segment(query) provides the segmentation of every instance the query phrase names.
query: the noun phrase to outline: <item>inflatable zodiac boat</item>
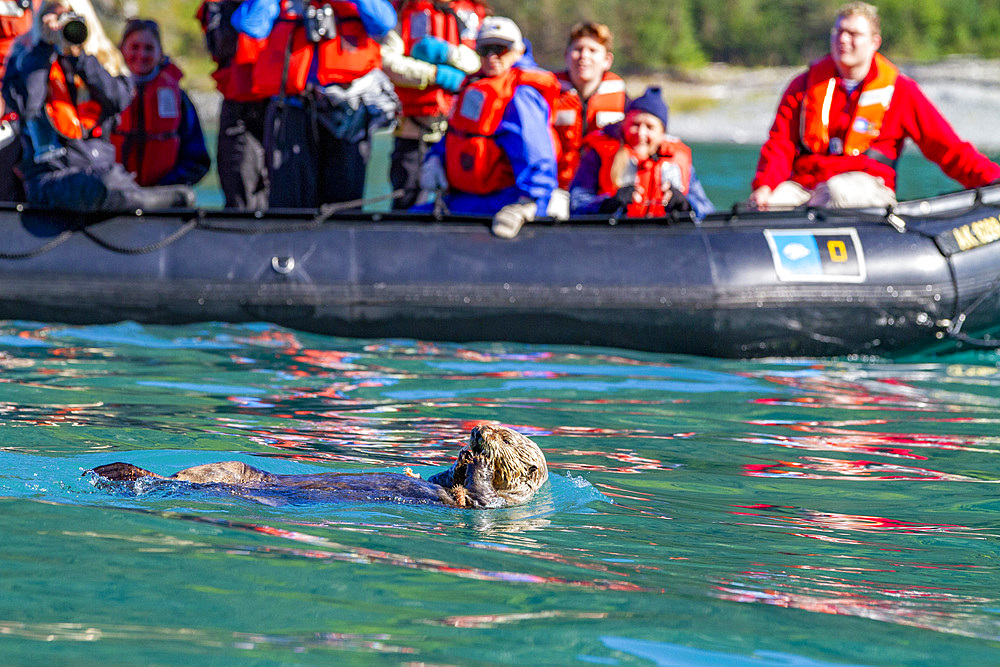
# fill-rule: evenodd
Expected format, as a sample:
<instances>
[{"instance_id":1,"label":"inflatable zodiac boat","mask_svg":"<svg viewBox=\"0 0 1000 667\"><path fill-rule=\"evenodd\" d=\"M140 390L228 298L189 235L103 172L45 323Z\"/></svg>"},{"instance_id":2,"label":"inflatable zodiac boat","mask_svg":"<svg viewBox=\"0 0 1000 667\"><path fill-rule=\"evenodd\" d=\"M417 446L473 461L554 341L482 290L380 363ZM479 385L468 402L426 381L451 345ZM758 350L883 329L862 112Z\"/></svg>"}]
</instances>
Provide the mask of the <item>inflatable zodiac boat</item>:
<instances>
[{"instance_id":1,"label":"inflatable zodiac boat","mask_svg":"<svg viewBox=\"0 0 1000 667\"><path fill-rule=\"evenodd\" d=\"M11 205L0 210L0 318L90 324L127 320L169 324L202 321L265 321L297 329L349 337L408 337L445 341L498 341L593 345L727 357L879 355L992 344L1000 328L1000 186L901 203L894 209L723 212L700 222L670 219L631 221L604 218L528 224L514 241L491 236L487 219L403 214L283 211L243 215L227 211L136 212L111 218L33 210Z\"/></svg>"}]
</instances>

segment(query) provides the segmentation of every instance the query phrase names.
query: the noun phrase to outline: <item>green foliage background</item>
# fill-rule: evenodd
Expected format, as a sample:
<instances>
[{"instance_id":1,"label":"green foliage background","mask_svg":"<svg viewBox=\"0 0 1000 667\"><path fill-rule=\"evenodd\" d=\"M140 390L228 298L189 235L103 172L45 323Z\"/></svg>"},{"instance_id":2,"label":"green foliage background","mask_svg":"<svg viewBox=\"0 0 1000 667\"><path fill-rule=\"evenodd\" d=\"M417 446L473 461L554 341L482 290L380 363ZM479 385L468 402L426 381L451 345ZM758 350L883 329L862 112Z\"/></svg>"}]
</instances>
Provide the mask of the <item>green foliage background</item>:
<instances>
[{"instance_id":1,"label":"green foliage background","mask_svg":"<svg viewBox=\"0 0 1000 667\"><path fill-rule=\"evenodd\" d=\"M569 27L576 21L590 19L607 23L615 35L616 71L637 73L674 67L695 67L710 61L747 66L801 65L828 51L829 30L842 0L670 0L652 3L634 0L492 0L495 13L515 18L535 47L537 61L553 68L561 62ZM933 60L951 54L974 54L986 57L1000 57L1000 0L886 0L876 3L882 16L883 50L888 56L907 61Z\"/></svg>"},{"instance_id":2,"label":"green foliage background","mask_svg":"<svg viewBox=\"0 0 1000 667\"><path fill-rule=\"evenodd\" d=\"M615 35L616 71L627 74L693 68L712 61L744 66L800 65L828 51L829 29L842 0L670 0L657 3L638 0L491 0L496 14L513 17L533 44L537 61L550 68L561 68L567 32L576 21L590 19L608 23ZM1000 56L1000 0L886 0L876 3L883 18L884 54L908 62L934 60L950 54L971 54L994 58ZM139 16L160 21L167 53L182 65L191 87L212 87L207 75L213 69L204 47L195 14L201 0L100 0L111 38L117 40L124 17Z\"/></svg>"}]
</instances>

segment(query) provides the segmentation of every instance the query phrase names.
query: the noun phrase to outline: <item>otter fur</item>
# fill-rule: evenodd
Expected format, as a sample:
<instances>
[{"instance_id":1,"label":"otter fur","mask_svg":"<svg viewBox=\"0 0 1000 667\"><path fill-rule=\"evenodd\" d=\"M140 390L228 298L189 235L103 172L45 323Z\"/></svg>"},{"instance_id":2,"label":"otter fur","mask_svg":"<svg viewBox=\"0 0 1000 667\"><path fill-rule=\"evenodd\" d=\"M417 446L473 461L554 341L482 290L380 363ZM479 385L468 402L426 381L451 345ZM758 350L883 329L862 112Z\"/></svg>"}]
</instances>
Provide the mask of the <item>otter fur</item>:
<instances>
[{"instance_id":1,"label":"otter fur","mask_svg":"<svg viewBox=\"0 0 1000 667\"><path fill-rule=\"evenodd\" d=\"M424 480L407 469L406 474L390 473L324 473L301 475L276 475L236 461L205 464L185 469L166 477L127 463L117 462L96 467L91 471L102 479L114 482L134 482L146 478L168 482L186 482L265 502L276 500L307 502L346 500L364 502L438 503L455 507L481 509L500 508L527 502L548 478L546 459L537 444L522 434L504 427L482 424L472 429L468 443L460 450L457 459L451 467Z\"/></svg>"}]
</instances>

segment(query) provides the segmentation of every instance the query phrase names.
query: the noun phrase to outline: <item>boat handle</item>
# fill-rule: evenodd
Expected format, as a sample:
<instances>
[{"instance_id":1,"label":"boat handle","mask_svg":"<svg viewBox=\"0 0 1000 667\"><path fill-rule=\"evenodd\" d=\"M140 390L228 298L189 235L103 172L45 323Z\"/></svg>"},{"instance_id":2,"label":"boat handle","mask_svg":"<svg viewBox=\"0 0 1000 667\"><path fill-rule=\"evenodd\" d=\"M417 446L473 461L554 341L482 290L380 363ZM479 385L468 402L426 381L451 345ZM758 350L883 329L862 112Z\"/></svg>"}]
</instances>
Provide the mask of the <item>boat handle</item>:
<instances>
[{"instance_id":1,"label":"boat handle","mask_svg":"<svg viewBox=\"0 0 1000 667\"><path fill-rule=\"evenodd\" d=\"M294 257L284 257L272 256L271 263L272 269L276 272L282 275L286 275L295 269L295 261Z\"/></svg>"}]
</instances>

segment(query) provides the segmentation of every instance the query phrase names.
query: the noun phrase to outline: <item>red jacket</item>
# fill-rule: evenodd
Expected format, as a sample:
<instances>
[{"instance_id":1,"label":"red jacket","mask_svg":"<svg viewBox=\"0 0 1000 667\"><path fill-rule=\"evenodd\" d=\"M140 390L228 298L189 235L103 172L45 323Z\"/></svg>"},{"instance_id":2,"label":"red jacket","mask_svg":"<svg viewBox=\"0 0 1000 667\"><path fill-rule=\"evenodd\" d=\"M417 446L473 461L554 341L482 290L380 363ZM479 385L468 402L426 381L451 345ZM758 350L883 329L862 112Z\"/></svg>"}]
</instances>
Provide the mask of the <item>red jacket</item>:
<instances>
[{"instance_id":1,"label":"red jacket","mask_svg":"<svg viewBox=\"0 0 1000 667\"><path fill-rule=\"evenodd\" d=\"M927 158L939 165L943 172L967 188L979 187L1000 179L1000 167L975 149L973 145L960 139L948 122L926 97L913 80L900 74L895 83L895 88L878 137L873 141L870 150L885 156L885 162L895 163L901 153L906 138L912 139ZM792 81L783 96L768 138L762 148L752 188L767 186L773 188L783 181L794 180L809 190L837 174L853 171L862 171L881 178L893 190L896 186L896 172L894 167L865 154L855 156L812 154L805 149L800 138L800 113L805 94L808 71ZM838 77L830 109L829 136L844 139L850 126L863 84L849 94ZM878 76L874 66L864 81L872 81Z\"/></svg>"}]
</instances>

